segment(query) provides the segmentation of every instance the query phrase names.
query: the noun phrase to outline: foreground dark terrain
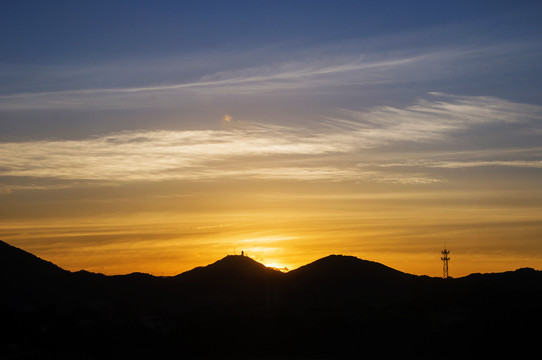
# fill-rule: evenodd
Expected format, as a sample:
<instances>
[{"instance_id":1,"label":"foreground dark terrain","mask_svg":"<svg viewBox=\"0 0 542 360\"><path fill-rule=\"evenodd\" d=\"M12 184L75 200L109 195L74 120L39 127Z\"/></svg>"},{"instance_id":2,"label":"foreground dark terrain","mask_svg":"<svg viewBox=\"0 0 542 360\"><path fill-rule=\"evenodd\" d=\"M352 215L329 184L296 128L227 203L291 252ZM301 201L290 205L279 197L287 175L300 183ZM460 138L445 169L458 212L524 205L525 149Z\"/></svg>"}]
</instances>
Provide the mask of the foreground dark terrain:
<instances>
[{"instance_id":1,"label":"foreground dark terrain","mask_svg":"<svg viewBox=\"0 0 542 360\"><path fill-rule=\"evenodd\" d=\"M70 272L0 241L0 277L2 292L0 300L0 359L61 359L236 358L292 359L303 358L341 358L404 355L430 358L507 356L522 357L532 353L541 336L542 272L529 269L493 274L475 274L455 279L442 279L406 274L380 264L348 256L332 255L285 274L268 268L245 256L228 256L208 266L195 269L173 277L156 277L140 273L118 276L107 276L84 271Z\"/></svg>"}]
</instances>

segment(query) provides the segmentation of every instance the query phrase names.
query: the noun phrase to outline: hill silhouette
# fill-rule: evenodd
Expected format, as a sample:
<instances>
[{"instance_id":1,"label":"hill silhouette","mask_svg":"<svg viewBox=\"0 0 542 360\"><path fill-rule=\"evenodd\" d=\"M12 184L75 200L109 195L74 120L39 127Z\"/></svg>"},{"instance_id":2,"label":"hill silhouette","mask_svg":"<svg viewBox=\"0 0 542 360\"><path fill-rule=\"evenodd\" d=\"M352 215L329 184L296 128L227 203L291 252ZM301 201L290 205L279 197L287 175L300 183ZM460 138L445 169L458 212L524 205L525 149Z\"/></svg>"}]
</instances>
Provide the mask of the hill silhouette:
<instances>
[{"instance_id":1,"label":"hill silhouette","mask_svg":"<svg viewBox=\"0 0 542 360\"><path fill-rule=\"evenodd\" d=\"M41 259L34 255L4 242L0 240L0 253L1 257L0 268L0 275L6 280L20 278L21 280L42 279L57 277L66 275L68 271L62 269L56 265L48 261Z\"/></svg>"},{"instance_id":2,"label":"hill silhouette","mask_svg":"<svg viewBox=\"0 0 542 360\"><path fill-rule=\"evenodd\" d=\"M239 255L228 255L222 259L204 267L198 267L178 275L174 277L181 279L189 279L193 281L216 281L222 283L232 281L262 281L282 275L280 271L269 268L247 256Z\"/></svg>"},{"instance_id":3,"label":"hill silhouette","mask_svg":"<svg viewBox=\"0 0 542 360\"><path fill-rule=\"evenodd\" d=\"M0 241L0 269L3 293L0 299L0 350L3 358L20 359L51 358L112 359L238 357L263 358L347 358L364 356L370 353L382 356L452 357L523 356L535 350L539 333L535 330L542 319L542 272L527 268L492 274L474 274L453 280L407 274L378 263L342 255L331 255L287 273L267 268L249 257L230 255L207 266L199 267L173 277L160 277L139 273L111 276L83 271L71 272Z\"/></svg>"},{"instance_id":4,"label":"hill silhouette","mask_svg":"<svg viewBox=\"0 0 542 360\"><path fill-rule=\"evenodd\" d=\"M379 263L360 259L353 256L337 255L330 255L289 272L287 276L291 281L300 282L306 284L313 284L333 286L352 285L368 286L372 284L382 284L388 282L395 282L404 280L413 276L391 268Z\"/></svg>"},{"instance_id":5,"label":"hill silhouette","mask_svg":"<svg viewBox=\"0 0 542 360\"><path fill-rule=\"evenodd\" d=\"M4 296L0 301L13 303L26 301L31 298L33 302L40 301L52 301L53 298L58 298L63 288L65 288L70 280L71 273L50 262L39 258L34 255L1 241L0 242L0 281L2 285L2 292L10 295Z\"/></svg>"}]
</instances>

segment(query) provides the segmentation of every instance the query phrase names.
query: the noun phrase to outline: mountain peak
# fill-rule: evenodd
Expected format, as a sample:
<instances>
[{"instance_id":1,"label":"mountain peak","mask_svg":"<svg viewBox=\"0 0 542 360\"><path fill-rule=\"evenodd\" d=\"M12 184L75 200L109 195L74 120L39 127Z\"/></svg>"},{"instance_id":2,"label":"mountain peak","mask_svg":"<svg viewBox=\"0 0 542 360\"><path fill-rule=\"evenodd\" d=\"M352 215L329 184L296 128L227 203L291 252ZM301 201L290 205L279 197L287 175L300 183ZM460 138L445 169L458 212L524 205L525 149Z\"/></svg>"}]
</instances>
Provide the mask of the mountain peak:
<instances>
[{"instance_id":1,"label":"mountain peak","mask_svg":"<svg viewBox=\"0 0 542 360\"><path fill-rule=\"evenodd\" d=\"M220 281L233 280L254 280L258 278L262 278L278 276L283 274L279 271L269 268L253 259L247 256L241 255L227 255L227 256L209 265L202 267L198 267L178 275L176 276L179 278L198 278L202 280L213 279L219 279Z\"/></svg>"},{"instance_id":2,"label":"mountain peak","mask_svg":"<svg viewBox=\"0 0 542 360\"><path fill-rule=\"evenodd\" d=\"M227 263L232 264L245 264L245 265L249 264L249 266L255 266L264 267L266 266L249 257L245 255L228 255L223 258L219 260L212 264L210 265L225 264Z\"/></svg>"},{"instance_id":3,"label":"mountain peak","mask_svg":"<svg viewBox=\"0 0 542 360\"><path fill-rule=\"evenodd\" d=\"M249 257L244 255L228 255L223 258L215 262L204 267L210 269L218 269L222 271L250 271L267 270L268 268L264 265Z\"/></svg>"},{"instance_id":4,"label":"mountain peak","mask_svg":"<svg viewBox=\"0 0 542 360\"><path fill-rule=\"evenodd\" d=\"M349 281L352 279L371 279L375 280L397 278L409 275L402 272L376 262L365 260L352 256L334 254L324 257L290 272L291 276L296 277L311 278L317 281Z\"/></svg>"}]
</instances>

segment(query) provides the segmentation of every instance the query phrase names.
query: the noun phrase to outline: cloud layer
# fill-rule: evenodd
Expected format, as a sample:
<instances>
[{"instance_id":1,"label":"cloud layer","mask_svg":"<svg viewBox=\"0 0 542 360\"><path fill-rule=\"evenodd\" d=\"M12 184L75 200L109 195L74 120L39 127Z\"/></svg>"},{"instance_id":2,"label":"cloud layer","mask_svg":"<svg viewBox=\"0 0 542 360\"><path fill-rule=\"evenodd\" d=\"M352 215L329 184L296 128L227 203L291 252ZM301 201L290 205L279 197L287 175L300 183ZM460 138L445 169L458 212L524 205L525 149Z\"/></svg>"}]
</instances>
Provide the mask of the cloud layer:
<instances>
[{"instance_id":1,"label":"cloud layer","mask_svg":"<svg viewBox=\"0 0 542 360\"><path fill-rule=\"evenodd\" d=\"M492 132L492 127L513 124L517 130L536 126L542 119L542 107L515 103L496 98L456 96L433 93L429 97L404 108L390 107L377 107L364 111L340 109L316 127L306 128L268 124L235 122L230 115L222 129L138 131L123 132L79 140L64 140L0 143L0 176L6 179L16 177L82 182L88 181L109 183L133 181L249 179L316 181L373 181L399 183L429 183L446 180L427 171L436 168L460 168L490 166L509 166L531 168L542 168L539 148L525 149L520 155L515 147L512 152L504 149L512 144L502 144L501 154L494 153L489 158L465 160L465 154L436 159L434 150L436 145L448 142L451 147L469 130L478 127ZM375 150L399 145L416 144L420 148L416 155L396 161L397 153L374 155ZM418 167L426 170L416 173L395 169L399 167Z\"/></svg>"},{"instance_id":2,"label":"cloud layer","mask_svg":"<svg viewBox=\"0 0 542 360\"><path fill-rule=\"evenodd\" d=\"M480 46L449 46L445 48L432 47L390 51L381 50L369 52L363 42L348 42L340 46L329 46L297 52L289 48L286 59L275 59L272 53L274 47L257 52L243 54L252 61L246 61L238 54L207 54L203 57L194 57L150 60L140 63L116 63L88 66L79 66L26 68L22 66L0 67L0 76L8 80L18 74L17 79L28 77L28 73L32 74L32 81L26 91L12 85L3 90L0 96L0 111L15 111L53 109L69 110L78 109L137 109L147 107L175 107L181 98L198 96L265 95L300 91L332 92L340 88L372 86L382 84L415 83L459 76L475 71L482 72L498 66L493 59L523 51L533 46L527 43ZM138 85L133 84L133 78L141 79ZM225 70L223 64L230 64Z\"/></svg>"}]
</instances>

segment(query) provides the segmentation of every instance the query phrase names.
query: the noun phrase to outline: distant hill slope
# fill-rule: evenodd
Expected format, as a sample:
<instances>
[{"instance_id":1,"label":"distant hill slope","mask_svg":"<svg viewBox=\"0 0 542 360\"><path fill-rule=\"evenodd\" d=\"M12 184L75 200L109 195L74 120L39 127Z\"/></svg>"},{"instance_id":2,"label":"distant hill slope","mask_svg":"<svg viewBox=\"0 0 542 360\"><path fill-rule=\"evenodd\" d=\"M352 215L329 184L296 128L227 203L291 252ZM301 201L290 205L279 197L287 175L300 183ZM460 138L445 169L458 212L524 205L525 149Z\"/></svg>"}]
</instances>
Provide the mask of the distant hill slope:
<instances>
[{"instance_id":1,"label":"distant hill slope","mask_svg":"<svg viewBox=\"0 0 542 360\"><path fill-rule=\"evenodd\" d=\"M4 295L0 301L5 301L22 303L42 301L48 301L60 298L69 281L71 273L48 261L46 261L32 254L10 245L4 242L0 241L0 281Z\"/></svg>"},{"instance_id":2,"label":"distant hill slope","mask_svg":"<svg viewBox=\"0 0 542 360\"><path fill-rule=\"evenodd\" d=\"M48 261L42 259L34 255L4 242L0 240L0 276L4 276L7 278L12 278L17 277L30 279L47 278L66 275L67 271Z\"/></svg>"}]
</instances>

